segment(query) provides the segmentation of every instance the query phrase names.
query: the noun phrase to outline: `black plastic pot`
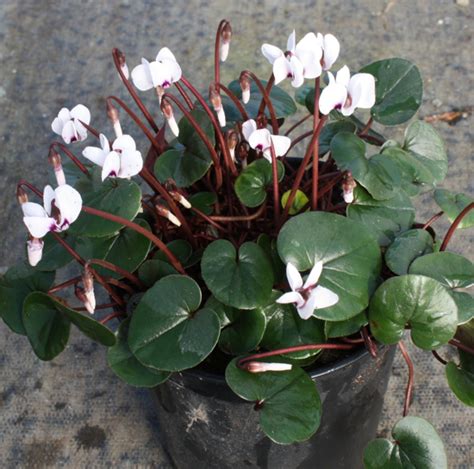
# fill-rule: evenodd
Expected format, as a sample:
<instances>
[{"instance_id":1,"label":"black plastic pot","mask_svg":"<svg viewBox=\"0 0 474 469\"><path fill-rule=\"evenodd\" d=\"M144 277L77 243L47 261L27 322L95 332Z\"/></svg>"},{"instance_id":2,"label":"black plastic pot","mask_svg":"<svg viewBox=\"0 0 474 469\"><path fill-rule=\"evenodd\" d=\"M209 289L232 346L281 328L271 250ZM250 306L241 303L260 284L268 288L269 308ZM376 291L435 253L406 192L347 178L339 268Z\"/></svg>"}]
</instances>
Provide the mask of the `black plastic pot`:
<instances>
[{"instance_id":1,"label":"black plastic pot","mask_svg":"<svg viewBox=\"0 0 474 469\"><path fill-rule=\"evenodd\" d=\"M160 429L165 449L178 469L231 469L247 468L290 469L294 468L309 469L356 469L362 466L362 456L365 445L375 437L395 350L393 347L381 347L375 360L366 351L360 349L348 357L309 373L316 385L322 399L322 418L319 430L306 442L284 446L274 443L262 433L258 426L258 412L253 410L253 404L238 398L227 385L223 376L192 370L176 374L168 381L154 390L158 403L158 416Z\"/></svg>"}]
</instances>

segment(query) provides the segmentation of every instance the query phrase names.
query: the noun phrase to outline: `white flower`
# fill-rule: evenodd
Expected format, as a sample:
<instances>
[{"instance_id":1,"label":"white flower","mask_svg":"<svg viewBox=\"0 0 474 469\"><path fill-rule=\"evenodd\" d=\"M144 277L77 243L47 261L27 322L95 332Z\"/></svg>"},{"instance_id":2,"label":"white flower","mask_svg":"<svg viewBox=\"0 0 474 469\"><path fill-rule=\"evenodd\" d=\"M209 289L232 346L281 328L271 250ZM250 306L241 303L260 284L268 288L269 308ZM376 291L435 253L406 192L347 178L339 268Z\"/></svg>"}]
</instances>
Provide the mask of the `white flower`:
<instances>
[{"instance_id":1,"label":"white flower","mask_svg":"<svg viewBox=\"0 0 474 469\"><path fill-rule=\"evenodd\" d=\"M287 264L286 273L289 285L292 291L284 294L275 301L285 304L290 303L294 304L298 313L302 319L307 319L311 317L315 309L327 308L336 304L339 300L338 295L328 289L317 284L323 268L323 262L317 262L311 270L304 284L301 275L294 265L290 263Z\"/></svg>"},{"instance_id":2,"label":"white flower","mask_svg":"<svg viewBox=\"0 0 474 469\"><path fill-rule=\"evenodd\" d=\"M45 187L43 195L43 201L44 207L37 203L28 202L21 205L24 216L23 220L31 235L35 238L43 238L49 231L60 232L68 229L71 224L78 218L82 208L82 198L78 191L65 183L54 190L49 185Z\"/></svg>"},{"instance_id":3,"label":"white flower","mask_svg":"<svg viewBox=\"0 0 474 469\"><path fill-rule=\"evenodd\" d=\"M331 72L328 72L329 80L329 84L322 91L319 102L320 112L325 115L329 114L334 109L339 109L343 115L348 116L352 114L356 108L370 109L375 103L375 80L372 74L364 73L358 73L351 77L348 66L343 66L337 73L335 79Z\"/></svg>"},{"instance_id":4,"label":"white flower","mask_svg":"<svg viewBox=\"0 0 474 469\"><path fill-rule=\"evenodd\" d=\"M319 44L323 52L322 58L322 62L323 70L329 70L336 61L339 55L340 50L340 46L339 42L336 37L331 34L327 34L323 36L321 33L317 33L317 39Z\"/></svg>"},{"instance_id":5,"label":"white flower","mask_svg":"<svg viewBox=\"0 0 474 469\"><path fill-rule=\"evenodd\" d=\"M288 371L292 369L292 364L272 362L265 362L252 361L245 363L244 367L248 371L252 373L258 373L270 371Z\"/></svg>"},{"instance_id":6,"label":"white flower","mask_svg":"<svg viewBox=\"0 0 474 469\"><path fill-rule=\"evenodd\" d=\"M286 78L292 78L291 83L293 87L300 87L303 83L305 78L311 79L319 77L322 73L321 60L323 52L320 42L315 34L311 32L307 34L296 44L295 31L293 31L288 38L286 55L282 50L275 46L268 44L263 44L261 49L263 54L273 66L273 73L276 85Z\"/></svg>"},{"instance_id":7,"label":"white flower","mask_svg":"<svg viewBox=\"0 0 474 469\"><path fill-rule=\"evenodd\" d=\"M271 149L272 142L277 157L285 155L291 144L291 138L284 136L272 135L268 129L258 129L255 120L251 119L242 124L242 133L249 144L253 149L261 151L263 155L270 163L272 162Z\"/></svg>"},{"instance_id":8,"label":"white flower","mask_svg":"<svg viewBox=\"0 0 474 469\"><path fill-rule=\"evenodd\" d=\"M134 84L139 90L144 91L159 87L161 91L171 86L171 84L180 80L182 72L180 67L171 51L166 46L159 51L155 61L149 62L146 59L142 58L142 63L134 68L131 73L131 76Z\"/></svg>"},{"instance_id":9,"label":"white flower","mask_svg":"<svg viewBox=\"0 0 474 469\"><path fill-rule=\"evenodd\" d=\"M44 240L33 237L27 241L27 253L29 264L34 267L41 261L44 244Z\"/></svg>"},{"instance_id":10,"label":"white flower","mask_svg":"<svg viewBox=\"0 0 474 469\"><path fill-rule=\"evenodd\" d=\"M129 135L122 135L114 141L111 149L108 139L102 134L100 134L100 140L101 148L95 147L86 147L83 151L83 156L98 165L102 167L102 181L109 177L129 178L138 174L143 169L143 161L141 153L136 150L136 145L134 139Z\"/></svg>"},{"instance_id":11,"label":"white flower","mask_svg":"<svg viewBox=\"0 0 474 469\"><path fill-rule=\"evenodd\" d=\"M81 104L77 104L70 112L67 108L62 108L59 112L57 117L53 121L51 127L54 132L62 137L66 144L76 141L84 141L87 137L87 131L81 121L88 125L90 122L91 117L89 109L85 106Z\"/></svg>"}]
</instances>

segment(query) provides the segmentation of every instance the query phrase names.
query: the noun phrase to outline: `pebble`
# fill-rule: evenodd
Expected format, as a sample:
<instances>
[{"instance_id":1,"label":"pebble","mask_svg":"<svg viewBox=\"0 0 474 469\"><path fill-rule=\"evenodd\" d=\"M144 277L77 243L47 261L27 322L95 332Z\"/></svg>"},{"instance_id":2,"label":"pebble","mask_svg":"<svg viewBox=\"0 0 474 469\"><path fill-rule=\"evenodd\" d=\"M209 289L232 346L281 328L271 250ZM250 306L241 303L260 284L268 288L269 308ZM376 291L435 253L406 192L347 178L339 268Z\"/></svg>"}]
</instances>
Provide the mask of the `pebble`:
<instances>
[{"instance_id":1,"label":"pebble","mask_svg":"<svg viewBox=\"0 0 474 469\"><path fill-rule=\"evenodd\" d=\"M470 0L456 0L456 4L460 5L461 6L469 6L470 2Z\"/></svg>"}]
</instances>

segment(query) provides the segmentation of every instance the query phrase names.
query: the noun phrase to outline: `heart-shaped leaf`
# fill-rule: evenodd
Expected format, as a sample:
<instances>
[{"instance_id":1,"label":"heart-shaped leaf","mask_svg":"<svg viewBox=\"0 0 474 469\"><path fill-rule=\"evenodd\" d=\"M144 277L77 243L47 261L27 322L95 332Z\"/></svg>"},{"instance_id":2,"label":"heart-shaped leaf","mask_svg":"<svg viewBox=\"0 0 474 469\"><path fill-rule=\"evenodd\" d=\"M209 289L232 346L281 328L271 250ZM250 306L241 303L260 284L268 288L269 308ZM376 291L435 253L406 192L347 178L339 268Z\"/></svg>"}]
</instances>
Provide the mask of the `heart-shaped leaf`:
<instances>
[{"instance_id":1,"label":"heart-shaped leaf","mask_svg":"<svg viewBox=\"0 0 474 469\"><path fill-rule=\"evenodd\" d=\"M445 213L451 223L453 222L463 209L467 207L470 203L474 202L474 199L471 198L462 193L456 194L444 189L439 189L435 191L434 196L436 202ZM461 221L458 226L459 229L468 228L474 226L474 211L470 211Z\"/></svg>"},{"instance_id":2,"label":"heart-shaped leaf","mask_svg":"<svg viewBox=\"0 0 474 469\"><path fill-rule=\"evenodd\" d=\"M22 319L23 304L26 297L33 291L46 291L52 286L55 276L53 272L42 272L36 271L25 263L20 263L10 268L0 279L0 315L7 326L14 332L18 334L26 335L26 331Z\"/></svg>"},{"instance_id":3,"label":"heart-shaped leaf","mask_svg":"<svg viewBox=\"0 0 474 469\"><path fill-rule=\"evenodd\" d=\"M306 212L292 218L284 225L279 234L277 242L278 251L284 263L292 262L300 272L307 271L313 267L316 262L322 261L324 267L318 283L339 295L339 301L332 307L315 310L314 316L318 318L333 321L341 321L355 316L367 307L369 298L369 289L374 280L379 274L381 261L380 256L380 250L373 236L362 224L339 215L321 212Z\"/></svg>"},{"instance_id":4,"label":"heart-shaped leaf","mask_svg":"<svg viewBox=\"0 0 474 469\"><path fill-rule=\"evenodd\" d=\"M261 205L265 200L267 196L267 188L271 185L273 180L272 173L272 165L266 159L262 158L253 162L242 171L235 182L234 189L241 202L248 207L255 207ZM281 181L284 176L284 167L280 161L278 161L278 180Z\"/></svg>"},{"instance_id":5,"label":"heart-shaped leaf","mask_svg":"<svg viewBox=\"0 0 474 469\"><path fill-rule=\"evenodd\" d=\"M385 260L387 265L391 271L398 275L403 275L407 273L410 265L415 259L426 254L433 252L433 239L427 230L419 229L413 229L405 232L396 237L394 241L390 245L385 253Z\"/></svg>"},{"instance_id":6,"label":"heart-shaped leaf","mask_svg":"<svg viewBox=\"0 0 474 469\"><path fill-rule=\"evenodd\" d=\"M459 350L460 362L459 368L454 362L447 363L445 371L449 386L459 400L470 407L474 407L474 359L471 354Z\"/></svg>"},{"instance_id":7,"label":"heart-shaped leaf","mask_svg":"<svg viewBox=\"0 0 474 469\"><path fill-rule=\"evenodd\" d=\"M430 350L446 343L454 337L458 323L457 308L455 303L448 291L443 285L434 279L419 275L405 275L398 277L393 277L384 282L376 291L370 302L369 313L370 327L375 338L385 344L395 344L402 338L406 325L411 326L411 336L414 343L422 349Z\"/></svg>"},{"instance_id":8,"label":"heart-shaped leaf","mask_svg":"<svg viewBox=\"0 0 474 469\"><path fill-rule=\"evenodd\" d=\"M397 422L392 431L394 442L384 438L379 438L370 442L365 449L364 454L364 465L365 469L406 469L410 468L423 469L448 469L447 459L443 443L436 431L430 423L423 419L413 416L407 416Z\"/></svg>"},{"instance_id":9,"label":"heart-shaped leaf","mask_svg":"<svg viewBox=\"0 0 474 469\"><path fill-rule=\"evenodd\" d=\"M171 373L167 372L154 370L146 367L138 361L132 353L127 342L128 334L128 330L130 319L127 319L120 324L116 334L117 339L116 344L108 349L107 356L108 363L110 367L117 376L130 385L140 387L154 387L162 383L168 379Z\"/></svg>"},{"instance_id":10,"label":"heart-shaped leaf","mask_svg":"<svg viewBox=\"0 0 474 469\"><path fill-rule=\"evenodd\" d=\"M373 156L369 160L366 156L366 144L362 139L352 133L346 132L340 132L332 139L331 146L331 153L339 169L351 172L355 180L361 184L371 195L375 200L384 200L392 198L401 185L401 175L396 164L390 159L381 154Z\"/></svg>"},{"instance_id":11,"label":"heart-shaped leaf","mask_svg":"<svg viewBox=\"0 0 474 469\"><path fill-rule=\"evenodd\" d=\"M355 333L359 331L362 327L368 324L367 314L363 312L352 318L342 321L335 322L329 321L325 321L324 331L327 338L345 337Z\"/></svg>"},{"instance_id":12,"label":"heart-shaped leaf","mask_svg":"<svg viewBox=\"0 0 474 469\"><path fill-rule=\"evenodd\" d=\"M261 344L265 349L274 350L300 345L315 344L325 342L324 327L324 322L315 318L311 318L307 320L301 319L294 307L288 304L282 304L276 303L276 299L280 297L282 293L278 291L273 291L271 300L267 306L260 308L267 319L267 324ZM295 352L283 355L295 359L305 359L317 354L322 350L309 350L311 351Z\"/></svg>"},{"instance_id":13,"label":"heart-shaped leaf","mask_svg":"<svg viewBox=\"0 0 474 469\"><path fill-rule=\"evenodd\" d=\"M157 370L178 371L194 367L205 359L213 350L218 340L220 331L220 322L216 313L208 308L198 310L201 300L201 291L197 283L189 277L178 275L171 275L161 279L145 293L135 310L130 323L128 341L130 349L135 356L143 365Z\"/></svg>"},{"instance_id":14,"label":"heart-shaped leaf","mask_svg":"<svg viewBox=\"0 0 474 469\"><path fill-rule=\"evenodd\" d=\"M398 58L384 59L365 66L360 72L372 74L376 80L376 103L371 109L371 114L375 121L385 125L395 125L400 124L410 119L416 112L421 105L423 90L423 85L420 73L417 67L412 63L404 59Z\"/></svg>"},{"instance_id":15,"label":"heart-shaped leaf","mask_svg":"<svg viewBox=\"0 0 474 469\"><path fill-rule=\"evenodd\" d=\"M311 379L300 367L294 366L291 371L279 372L251 373L237 367L237 357L227 366L225 375L227 383L232 390L243 399L258 403L261 428L270 439L279 444L289 444L308 439L319 427L321 416L321 402L315 385Z\"/></svg>"},{"instance_id":16,"label":"heart-shaped leaf","mask_svg":"<svg viewBox=\"0 0 474 469\"><path fill-rule=\"evenodd\" d=\"M330 150L330 146L333 138L338 134L342 132L354 133L356 129L356 125L349 120L337 120L339 121L328 122L323 128L320 135L319 140L319 155L322 156L326 154Z\"/></svg>"},{"instance_id":17,"label":"heart-shaped leaf","mask_svg":"<svg viewBox=\"0 0 474 469\"><path fill-rule=\"evenodd\" d=\"M394 240L396 236L410 228L413 223L415 210L408 196L402 191L397 192L395 196L388 200L378 201L372 198L368 192L358 186L354 192L355 200L347 208L347 216L352 219L360 222L375 235L380 246L387 246Z\"/></svg>"},{"instance_id":18,"label":"heart-shaped leaf","mask_svg":"<svg viewBox=\"0 0 474 469\"><path fill-rule=\"evenodd\" d=\"M217 197L215 193L211 192L199 192L191 195L188 199L192 206L198 209L207 215L213 214L214 209L214 205L217 201Z\"/></svg>"},{"instance_id":19,"label":"heart-shaped leaf","mask_svg":"<svg viewBox=\"0 0 474 469\"><path fill-rule=\"evenodd\" d=\"M257 243L263 250L271 262L273 270L274 276L274 283L278 284L283 282L286 277L285 266L279 257L277 249L276 240L271 238L266 234L262 232L257 239Z\"/></svg>"},{"instance_id":20,"label":"heart-shaped leaf","mask_svg":"<svg viewBox=\"0 0 474 469\"><path fill-rule=\"evenodd\" d=\"M300 190L297 190L294 199L290 208L289 209L289 214L294 215L300 212L304 207L308 207L309 200L305 193ZM291 190L288 190L282 195L281 200L281 204L283 208L285 208L291 192Z\"/></svg>"},{"instance_id":21,"label":"heart-shaped leaf","mask_svg":"<svg viewBox=\"0 0 474 469\"><path fill-rule=\"evenodd\" d=\"M217 313L220 319L222 328L219 340L219 347L226 353L234 355L240 354L254 350L259 344L265 331L266 319L264 313L258 309L250 310L239 310L223 304L218 301L213 297L210 297L206 304L206 308L210 308Z\"/></svg>"},{"instance_id":22,"label":"heart-shaped leaf","mask_svg":"<svg viewBox=\"0 0 474 469\"><path fill-rule=\"evenodd\" d=\"M470 321L474 316L474 298L469 293L465 292L451 291L451 294L457 306L458 310L458 325L464 324Z\"/></svg>"},{"instance_id":23,"label":"heart-shaped leaf","mask_svg":"<svg viewBox=\"0 0 474 469\"><path fill-rule=\"evenodd\" d=\"M240 309L252 309L266 303L270 296L274 278L271 264L264 251L255 243L249 242L242 244L237 254L235 247L228 240L217 240L210 244L204 252L201 262L202 276L207 286L214 296L222 303Z\"/></svg>"}]
</instances>

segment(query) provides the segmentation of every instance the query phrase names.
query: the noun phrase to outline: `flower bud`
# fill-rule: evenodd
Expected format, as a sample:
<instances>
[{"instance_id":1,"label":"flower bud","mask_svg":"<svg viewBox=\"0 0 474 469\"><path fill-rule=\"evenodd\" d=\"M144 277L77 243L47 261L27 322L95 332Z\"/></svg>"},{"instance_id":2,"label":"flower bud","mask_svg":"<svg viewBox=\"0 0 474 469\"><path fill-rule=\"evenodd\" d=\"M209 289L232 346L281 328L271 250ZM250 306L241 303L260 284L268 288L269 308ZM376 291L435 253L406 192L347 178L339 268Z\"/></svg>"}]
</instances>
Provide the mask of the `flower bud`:
<instances>
[{"instance_id":1,"label":"flower bud","mask_svg":"<svg viewBox=\"0 0 474 469\"><path fill-rule=\"evenodd\" d=\"M221 28L220 49L220 59L223 63L227 59L229 51L231 38L232 34L232 30L231 26L229 22L225 22L224 26Z\"/></svg>"},{"instance_id":2,"label":"flower bud","mask_svg":"<svg viewBox=\"0 0 474 469\"><path fill-rule=\"evenodd\" d=\"M89 313L92 314L95 312L96 302L94 290L94 278L92 273L88 264L86 264L82 276L82 280L84 288L82 290L82 300L81 300Z\"/></svg>"},{"instance_id":3,"label":"flower bud","mask_svg":"<svg viewBox=\"0 0 474 469\"><path fill-rule=\"evenodd\" d=\"M344 177L342 184L343 194L343 198L345 202L349 204L353 202L354 200L354 196L353 192L357 184L353 178L351 172L347 172Z\"/></svg>"},{"instance_id":4,"label":"flower bud","mask_svg":"<svg viewBox=\"0 0 474 469\"><path fill-rule=\"evenodd\" d=\"M226 142L232 159L235 163L235 149L238 143L238 133L233 130L231 130L227 132L226 137Z\"/></svg>"},{"instance_id":5,"label":"flower bud","mask_svg":"<svg viewBox=\"0 0 474 469\"><path fill-rule=\"evenodd\" d=\"M216 84L211 84L209 88L209 98L214 109L217 114L220 126L225 128L226 123L226 119L224 109L222 105L222 101Z\"/></svg>"},{"instance_id":6,"label":"flower bud","mask_svg":"<svg viewBox=\"0 0 474 469\"><path fill-rule=\"evenodd\" d=\"M169 193L174 200L179 203L184 207L188 209L190 209L192 206L190 202L180 193L177 191L169 191Z\"/></svg>"},{"instance_id":7,"label":"flower bud","mask_svg":"<svg viewBox=\"0 0 474 469\"><path fill-rule=\"evenodd\" d=\"M28 202L28 196L26 192L21 186L17 186L16 194L17 198L18 201L20 205L24 205L23 204Z\"/></svg>"},{"instance_id":8,"label":"flower bud","mask_svg":"<svg viewBox=\"0 0 474 469\"><path fill-rule=\"evenodd\" d=\"M247 143L248 142L240 142L240 143L237 148L237 156L243 168L247 167L247 160L249 151L249 147Z\"/></svg>"},{"instance_id":9,"label":"flower bud","mask_svg":"<svg viewBox=\"0 0 474 469\"><path fill-rule=\"evenodd\" d=\"M158 215L168 219L170 222L179 227L181 226L181 223L177 217L173 214L166 208L162 206L157 204L155 207L157 211Z\"/></svg>"},{"instance_id":10,"label":"flower bud","mask_svg":"<svg viewBox=\"0 0 474 469\"><path fill-rule=\"evenodd\" d=\"M292 364L282 363L260 362L255 361L251 361L244 364L243 367L246 371L253 373L258 373L270 371L287 371L292 369Z\"/></svg>"},{"instance_id":11,"label":"flower bud","mask_svg":"<svg viewBox=\"0 0 474 469\"><path fill-rule=\"evenodd\" d=\"M241 74L239 81L242 92L242 102L245 104L249 102L250 98L250 92L251 86L250 81L247 75L245 74Z\"/></svg>"},{"instance_id":12,"label":"flower bud","mask_svg":"<svg viewBox=\"0 0 474 469\"><path fill-rule=\"evenodd\" d=\"M114 131L117 138L123 135L123 133L120 122L119 117L119 112L117 108L113 105L110 99L108 100L107 101L107 113L108 117L112 123L113 125Z\"/></svg>"},{"instance_id":13,"label":"flower bud","mask_svg":"<svg viewBox=\"0 0 474 469\"><path fill-rule=\"evenodd\" d=\"M126 63L125 57L124 53L117 49L116 48L117 54L117 55L121 71L126 79L129 80L130 76L129 69Z\"/></svg>"},{"instance_id":14,"label":"flower bud","mask_svg":"<svg viewBox=\"0 0 474 469\"><path fill-rule=\"evenodd\" d=\"M169 100L165 100L161 101L161 109L165 118L166 118L168 124L173 134L177 137L179 136L179 129L178 125L174 116L173 109L171 105L168 101Z\"/></svg>"},{"instance_id":15,"label":"flower bud","mask_svg":"<svg viewBox=\"0 0 474 469\"><path fill-rule=\"evenodd\" d=\"M44 244L44 240L33 237L27 241L27 251L28 261L30 265L34 267L41 261Z\"/></svg>"},{"instance_id":16,"label":"flower bud","mask_svg":"<svg viewBox=\"0 0 474 469\"><path fill-rule=\"evenodd\" d=\"M64 172L62 167L62 163L60 155L52 148L49 155L49 160L54 170L56 179L58 186L66 184L66 180Z\"/></svg>"}]
</instances>

